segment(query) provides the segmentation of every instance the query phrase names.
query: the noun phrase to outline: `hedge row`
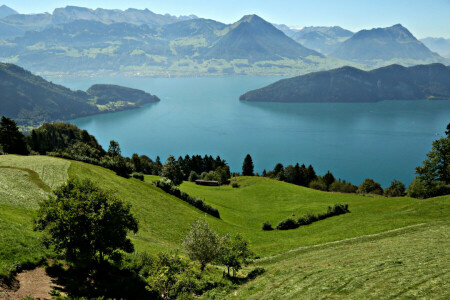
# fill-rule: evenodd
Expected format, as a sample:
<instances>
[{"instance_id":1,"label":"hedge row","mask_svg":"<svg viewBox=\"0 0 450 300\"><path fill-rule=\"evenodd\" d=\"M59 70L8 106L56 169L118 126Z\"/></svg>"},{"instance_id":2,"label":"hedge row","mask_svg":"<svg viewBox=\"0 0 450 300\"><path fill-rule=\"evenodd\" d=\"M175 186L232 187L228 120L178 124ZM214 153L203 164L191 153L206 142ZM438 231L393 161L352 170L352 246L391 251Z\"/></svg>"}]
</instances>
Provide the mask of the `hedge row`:
<instances>
[{"instance_id":1,"label":"hedge row","mask_svg":"<svg viewBox=\"0 0 450 300\"><path fill-rule=\"evenodd\" d=\"M220 219L220 215L218 209L206 204L201 200L190 196L186 193L182 192L175 186L173 184L169 179L163 178L154 183L155 186L172 195L186 202L204 212L216 218Z\"/></svg>"},{"instance_id":2,"label":"hedge row","mask_svg":"<svg viewBox=\"0 0 450 300\"><path fill-rule=\"evenodd\" d=\"M326 213L320 213L316 215L312 214L308 214L301 217L297 220L290 218L279 223L276 228L278 230L284 230L295 229L299 227L304 225L308 225L314 222L335 216L345 214L350 212L348 208L348 204L335 204L333 208L329 206Z\"/></svg>"}]
</instances>

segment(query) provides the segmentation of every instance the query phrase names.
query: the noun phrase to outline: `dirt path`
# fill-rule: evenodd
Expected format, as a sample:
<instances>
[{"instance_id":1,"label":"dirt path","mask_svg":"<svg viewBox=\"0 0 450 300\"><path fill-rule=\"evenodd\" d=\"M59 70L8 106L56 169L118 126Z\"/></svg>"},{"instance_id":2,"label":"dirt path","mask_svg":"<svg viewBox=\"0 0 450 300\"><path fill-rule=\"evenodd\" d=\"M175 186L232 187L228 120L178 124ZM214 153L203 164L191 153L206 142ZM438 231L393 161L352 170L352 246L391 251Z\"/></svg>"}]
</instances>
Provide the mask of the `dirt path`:
<instances>
[{"instance_id":1,"label":"dirt path","mask_svg":"<svg viewBox=\"0 0 450 300\"><path fill-rule=\"evenodd\" d=\"M61 287L56 284L51 277L47 275L44 268L36 268L36 269L19 273L16 278L20 285L19 287L14 289L10 289L5 291L0 287L0 299L11 300L22 299L28 296L30 296L36 299L51 299L49 292L54 289L60 289Z\"/></svg>"}]
</instances>

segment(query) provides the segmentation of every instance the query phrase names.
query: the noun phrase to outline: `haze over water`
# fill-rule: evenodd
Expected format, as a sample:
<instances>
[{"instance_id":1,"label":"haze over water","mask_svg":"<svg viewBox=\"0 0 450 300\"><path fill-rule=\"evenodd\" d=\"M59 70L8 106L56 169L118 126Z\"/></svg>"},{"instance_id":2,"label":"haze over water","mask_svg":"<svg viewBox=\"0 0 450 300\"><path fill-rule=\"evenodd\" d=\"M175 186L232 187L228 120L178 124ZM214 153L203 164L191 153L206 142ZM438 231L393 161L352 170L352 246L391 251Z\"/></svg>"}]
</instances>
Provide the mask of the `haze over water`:
<instances>
[{"instance_id":1,"label":"haze over water","mask_svg":"<svg viewBox=\"0 0 450 300\"><path fill-rule=\"evenodd\" d=\"M180 156L198 154L219 155L229 163L232 171L241 171L242 162L247 152L252 155L256 172L272 169L278 161L285 165L299 163L312 164L318 174L323 175L328 169L338 178L342 178L358 185L366 178L372 178L386 186L394 179L399 179L408 185L414 176L414 169L426 158L426 154L431 148L432 141L442 136L450 119L450 101L386 101L370 104L294 104L272 103L245 103L238 100L239 96L249 90L265 86L277 80L273 77L219 77L197 78L124 78L114 77L110 78L50 79L73 89L86 89L97 83L112 83L144 90L160 97L161 101L136 110L100 115L75 120L71 121L95 136L106 150L111 139L119 141L123 155L130 156L134 153L145 154L155 159L158 154L163 161L170 155Z\"/></svg>"}]
</instances>

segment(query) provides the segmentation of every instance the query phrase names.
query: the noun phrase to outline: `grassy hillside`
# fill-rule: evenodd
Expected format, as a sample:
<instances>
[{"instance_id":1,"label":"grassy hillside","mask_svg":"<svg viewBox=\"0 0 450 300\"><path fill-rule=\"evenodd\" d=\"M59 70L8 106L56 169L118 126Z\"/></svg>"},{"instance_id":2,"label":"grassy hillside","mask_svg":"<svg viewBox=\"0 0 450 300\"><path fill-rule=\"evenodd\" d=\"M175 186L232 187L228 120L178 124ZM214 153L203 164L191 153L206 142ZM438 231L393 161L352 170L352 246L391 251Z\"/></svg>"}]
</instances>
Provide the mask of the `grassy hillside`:
<instances>
[{"instance_id":1,"label":"grassy hillside","mask_svg":"<svg viewBox=\"0 0 450 300\"><path fill-rule=\"evenodd\" d=\"M221 217L225 223L232 224L250 240L255 251L260 255L264 256L282 252L300 246L304 246L340 240L364 235L377 233L419 223L448 219L448 210L445 206L450 200L449 196L424 200L409 198L388 198L377 196L361 196L353 194L327 193L265 178L251 177L242 177L237 180L241 187L236 189L227 186L221 187L210 187L198 186L192 183L184 183L181 187L182 191L205 200L209 204L219 209ZM315 213L326 212L327 207L336 203L348 203L351 213L326 219L294 230L265 232L261 230L263 222L268 221L275 227L277 223L289 217L294 213L296 218L308 212Z\"/></svg>"},{"instance_id":2,"label":"grassy hillside","mask_svg":"<svg viewBox=\"0 0 450 300\"><path fill-rule=\"evenodd\" d=\"M449 295L450 269L450 240L448 234L450 227L450 222L439 222L432 224L416 225L406 229L385 233L370 237L364 237L320 247L308 247L287 253L283 255L264 260L258 263L268 270L265 274L232 293L227 297L234 299L337 299L391 299L395 298L406 299L424 298L429 299L448 299Z\"/></svg>"},{"instance_id":3,"label":"grassy hillside","mask_svg":"<svg viewBox=\"0 0 450 300\"><path fill-rule=\"evenodd\" d=\"M449 196L425 200L402 198L365 197L356 195L325 193L265 178L243 177L235 179L241 187L234 189L228 186L218 187L205 187L186 182L180 189L203 200L220 210L221 220L208 216L184 202L161 191L148 183L158 178L154 176L146 176L146 182L119 177L112 171L88 164L43 156L0 156L0 239L0 276L6 275L18 265L30 262L37 263L49 253L40 244L40 234L32 231L32 220L39 202L49 195L48 191L72 177L90 178L105 188L116 190L120 198L132 205L132 211L139 221L139 232L131 237L138 251L156 252L171 249L179 249L181 241L193 221L199 218L206 218L210 226L221 233L240 232L251 241L251 248L264 259L257 262L269 270L264 276L238 291L238 297L248 298L251 294L262 295L275 295L263 289L267 282L274 282L272 289L283 293L283 282L288 282L287 289L293 292L287 296L296 298L297 291L292 290L292 286L307 287L316 280L322 280L329 285L338 284L331 279L322 278L319 272L326 272L322 258L329 257L329 264L337 267L326 274L333 276L346 269L338 264L348 262L354 275L364 273L364 260L366 256L369 262L367 271L383 263L389 272L392 261L411 259L411 264L416 262L414 255L432 245L425 243L415 246L406 254L409 245L401 236L389 235L385 237L395 239L386 244L380 239L358 238L364 235L375 234L411 225L436 223L441 225L421 225L433 232L413 233L421 237L434 234L436 239L445 232L443 222L448 219L448 208ZM294 214L298 216L308 212L325 212L328 206L337 203L348 203L352 213L323 220L296 230L265 232L260 229L263 221L269 221L274 225ZM355 238L354 242L338 242L325 247L309 247L315 245L348 239ZM362 283L355 281L348 292L358 291ZM427 264L435 264L435 251L444 251L436 248ZM368 251L360 262L356 260L356 254L361 252ZM390 249L390 245L405 243L404 248ZM381 246L366 246L376 242L380 242ZM314 287L310 292L313 296L319 287ZM399 254L388 258L395 249ZM340 262L342 252L348 257ZM367 273L369 280L377 273ZM342 251L335 251L335 247L342 247ZM379 279L379 285L388 284ZM436 272L446 269L439 266ZM297 275L287 278L290 273ZM371 259L370 251L375 251ZM349 275L342 278L354 278Z\"/></svg>"}]
</instances>

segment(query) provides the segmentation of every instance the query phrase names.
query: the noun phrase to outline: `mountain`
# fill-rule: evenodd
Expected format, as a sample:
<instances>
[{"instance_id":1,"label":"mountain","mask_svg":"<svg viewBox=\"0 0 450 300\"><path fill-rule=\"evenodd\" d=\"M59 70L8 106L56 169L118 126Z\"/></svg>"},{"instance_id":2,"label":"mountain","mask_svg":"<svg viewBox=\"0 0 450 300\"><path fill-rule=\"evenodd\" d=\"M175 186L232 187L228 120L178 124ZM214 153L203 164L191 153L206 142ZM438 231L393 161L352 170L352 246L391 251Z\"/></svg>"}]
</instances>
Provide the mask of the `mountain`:
<instances>
[{"instance_id":1,"label":"mountain","mask_svg":"<svg viewBox=\"0 0 450 300\"><path fill-rule=\"evenodd\" d=\"M431 64L429 65L419 65L407 68L399 65L392 65L367 72L351 67L345 67L328 71L318 72L279 81L264 88L248 92L240 97L240 100L247 101L274 102L373 102L387 100L445 99L450 101L450 68L440 64Z\"/></svg>"},{"instance_id":2,"label":"mountain","mask_svg":"<svg viewBox=\"0 0 450 300\"><path fill-rule=\"evenodd\" d=\"M127 23L139 25L146 24L156 26L160 26L177 22L181 20L191 19L197 17L192 15L188 17L184 16L178 17L167 14L163 15L154 13L148 9L140 10L131 8L123 11L118 9L110 10L112 9L105 9L99 8L94 10L88 8L72 6L65 6L67 7L55 9L53 13L53 24L69 23L76 20L89 20L110 23Z\"/></svg>"},{"instance_id":3,"label":"mountain","mask_svg":"<svg viewBox=\"0 0 450 300\"><path fill-rule=\"evenodd\" d=\"M54 24L40 31L28 31L21 36L0 42L0 61L17 64L31 71L51 76L73 74L94 76L122 74L128 76L191 76L233 74L272 75L295 75L338 67L348 63L337 59L326 57L316 51L305 48L288 37L269 23L256 16L248 16L236 23L228 25L212 20L199 18L167 24L159 27L147 24L111 23L89 20L93 11L85 10L82 16L80 11L76 10L78 19L85 15L86 20L76 20L69 23Z\"/></svg>"},{"instance_id":4,"label":"mountain","mask_svg":"<svg viewBox=\"0 0 450 300\"><path fill-rule=\"evenodd\" d=\"M427 38L421 39L420 41L431 50L446 58L450 58L450 39L429 37Z\"/></svg>"},{"instance_id":5,"label":"mountain","mask_svg":"<svg viewBox=\"0 0 450 300\"><path fill-rule=\"evenodd\" d=\"M5 5L1 5L3 6L0 6L0 19L4 18L8 16L18 14L18 12Z\"/></svg>"},{"instance_id":6,"label":"mountain","mask_svg":"<svg viewBox=\"0 0 450 300\"><path fill-rule=\"evenodd\" d=\"M207 51L203 56L207 58L223 59L227 60L240 59L247 59L250 61L279 60L284 58L297 59L313 56L324 57L320 53L306 48L300 45L288 37L281 31L277 29L271 24L256 15L249 15L242 18L242 19L231 26L228 33L221 38L211 47Z\"/></svg>"},{"instance_id":7,"label":"mountain","mask_svg":"<svg viewBox=\"0 0 450 300\"><path fill-rule=\"evenodd\" d=\"M11 15L0 20L0 39L1 40L17 37L23 35L25 32L30 31L42 30L48 27L52 24L52 15L47 13L43 13L41 14L17 14Z\"/></svg>"},{"instance_id":8,"label":"mountain","mask_svg":"<svg viewBox=\"0 0 450 300\"><path fill-rule=\"evenodd\" d=\"M371 65L375 64L380 61L392 61L396 60L405 62L412 61L425 61L440 62L445 61L439 55L431 51L411 34L406 28L399 24L385 28L377 28L369 30L363 30L356 33L352 37L345 41L334 51L330 55L343 59L366 64Z\"/></svg>"},{"instance_id":9,"label":"mountain","mask_svg":"<svg viewBox=\"0 0 450 300\"><path fill-rule=\"evenodd\" d=\"M308 48L315 50L324 54L328 54L336 50L339 45L343 42L351 37L354 33L348 30L342 28L338 26L329 27L319 26L312 26L310 27L305 27L299 30L295 30L293 34L289 36L302 45Z\"/></svg>"},{"instance_id":10,"label":"mountain","mask_svg":"<svg viewBox=\"0 0 450 300\"><path fill-rule=\"evenodd\" d=\"M52 14L47 13L35 14L15 14L0 20L0 40L4 39L8 39L21 36L28 31L41 31L54 25L65 24L80 20L102 22L106 24L117 23L127 23L137 25L150 25L155 27L159 27L164 25L197 18L195 15L177 17L167 14L163 15L154 13L147 9L141 10L131 8L123 11L116 9L112 10L99 8L94 10L87 8L72 6L67 6L63 8L56 8Z\"/></svg>"},{"instance_id":11,"label":"mountain","mask_svg":"<svg viewBox=\"0 0 450 300\"><path fill-rule=\"evenodd\" d=\"M73 91L60 85L53 84L38 76L36 76L20 67L12 64L6 64L0 63L0 111L2 115L15 119L21 125L34 126L44 122L48 122L60 120L66 120L101 113L138 107L139 105L160 101L157 97L141 91L117 86L103 85L96 85L90 88L87 92L81 91Z\"/></svg>"}]
</instances>

